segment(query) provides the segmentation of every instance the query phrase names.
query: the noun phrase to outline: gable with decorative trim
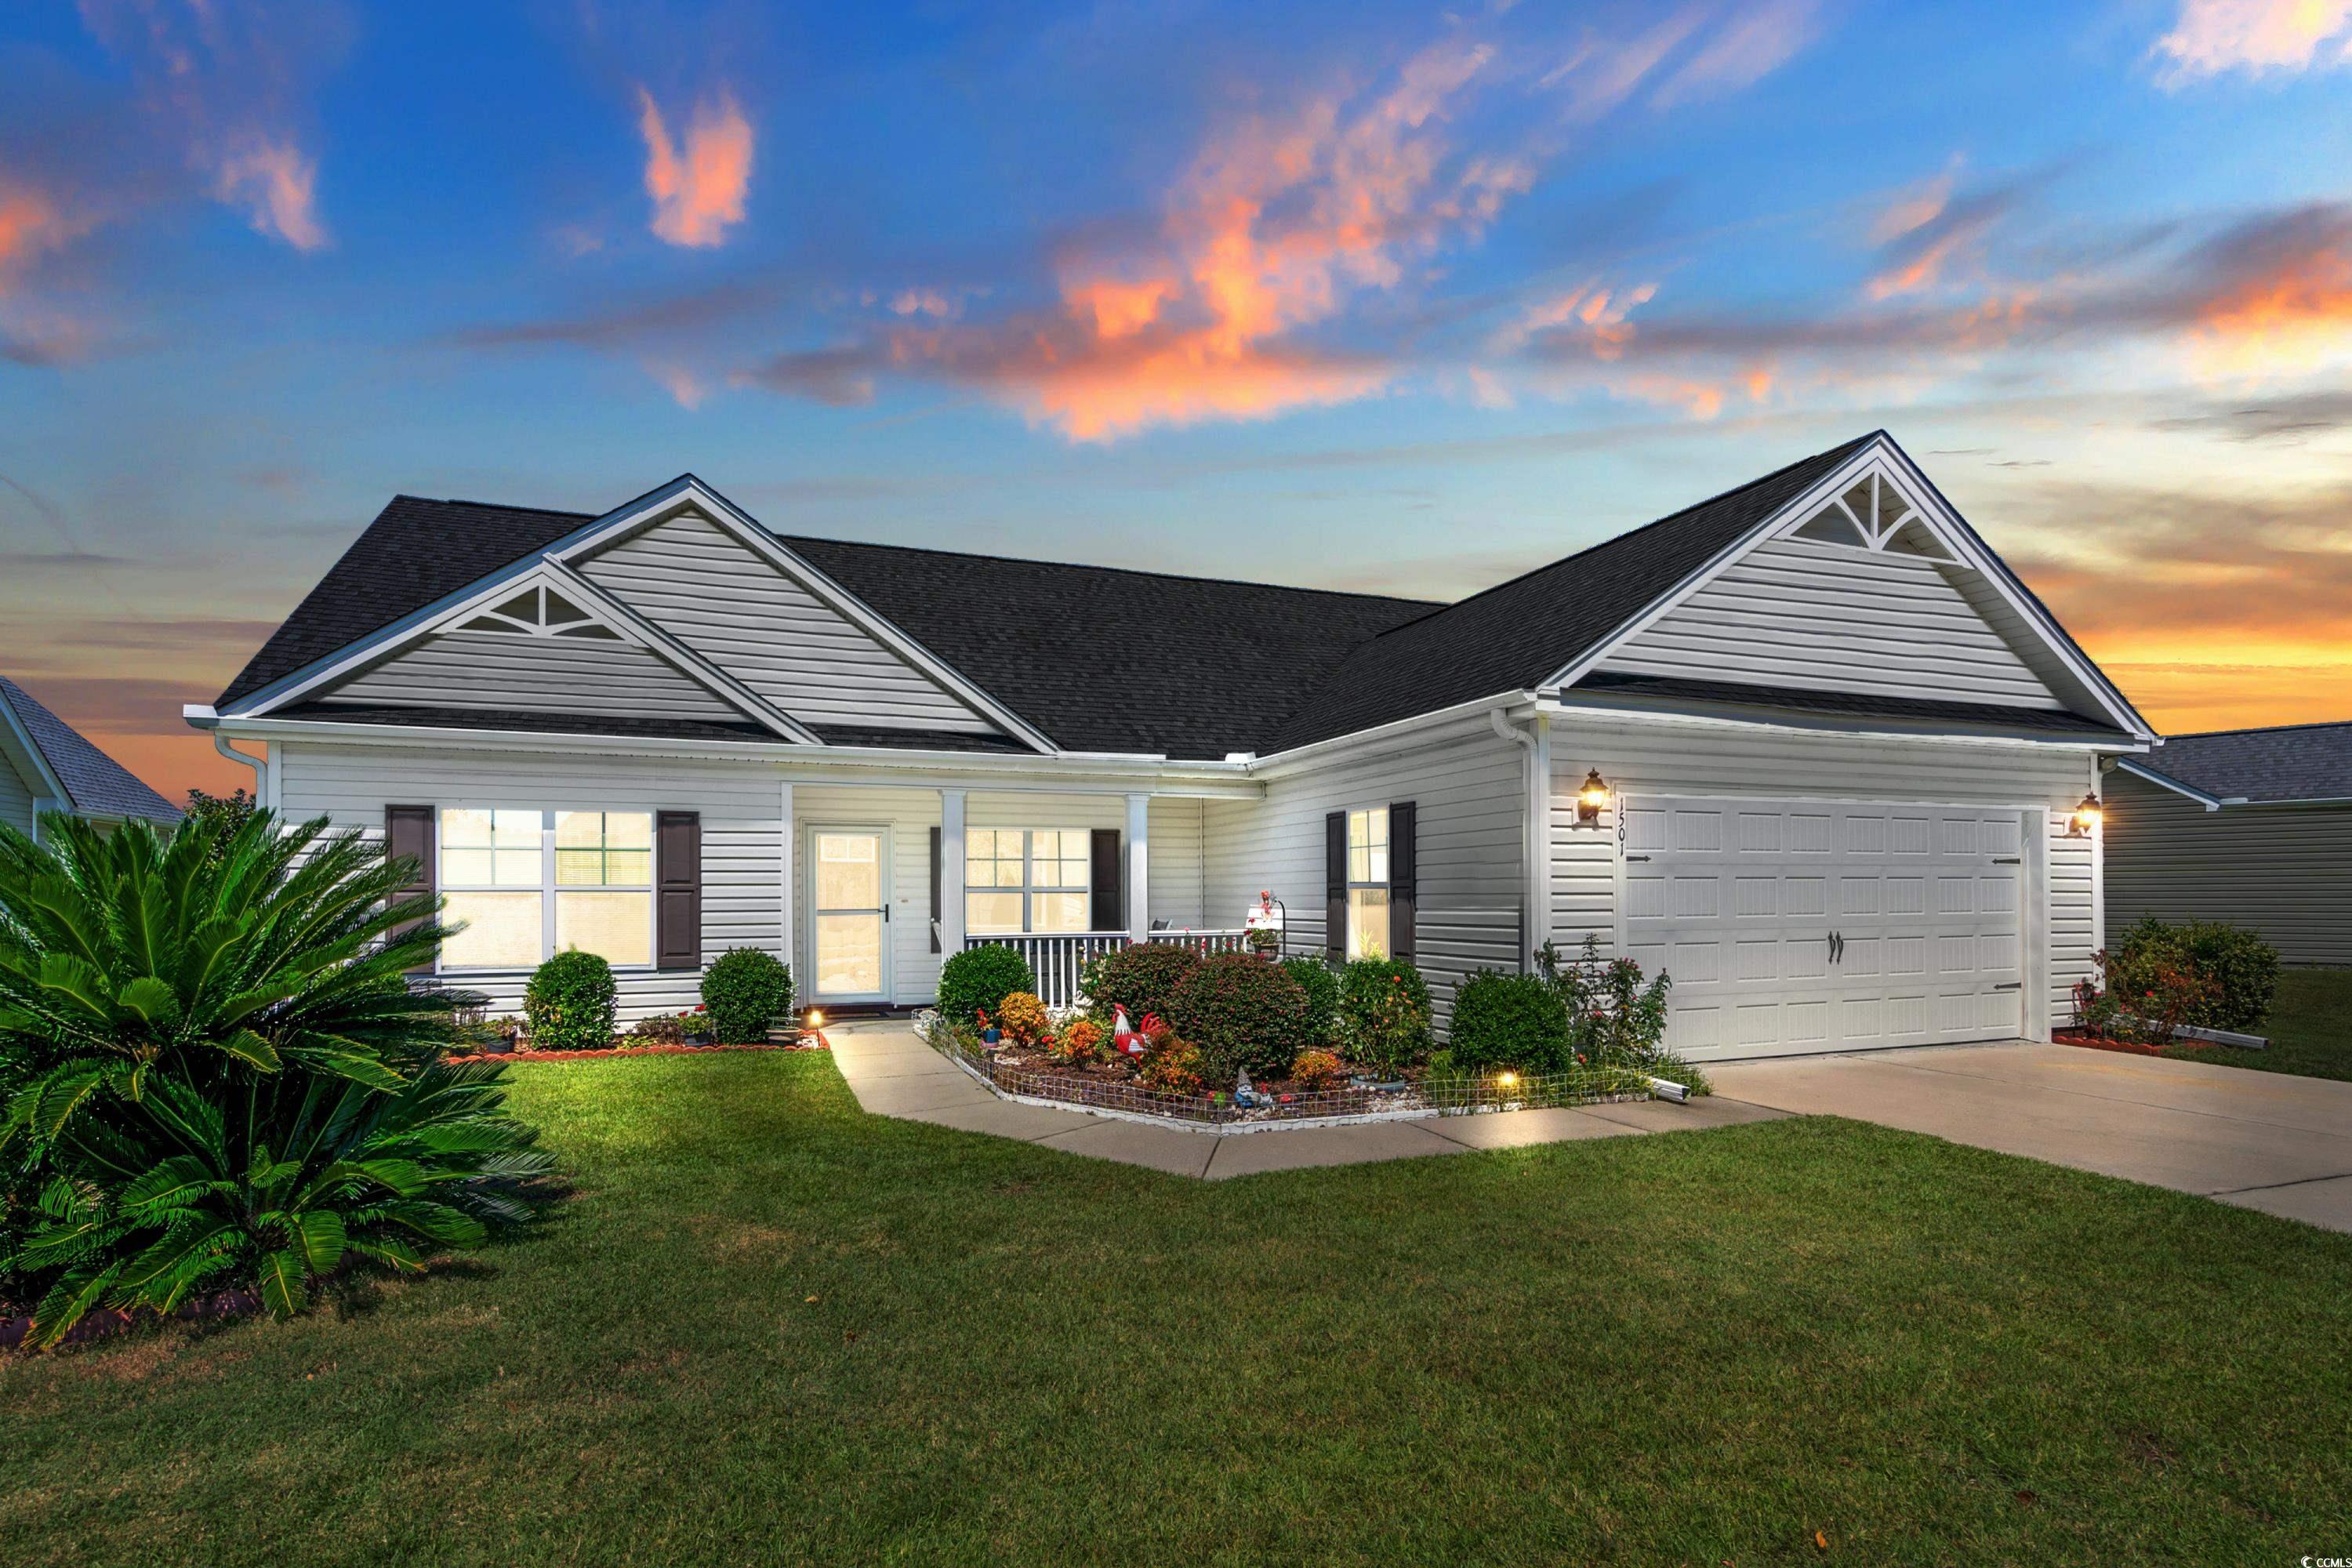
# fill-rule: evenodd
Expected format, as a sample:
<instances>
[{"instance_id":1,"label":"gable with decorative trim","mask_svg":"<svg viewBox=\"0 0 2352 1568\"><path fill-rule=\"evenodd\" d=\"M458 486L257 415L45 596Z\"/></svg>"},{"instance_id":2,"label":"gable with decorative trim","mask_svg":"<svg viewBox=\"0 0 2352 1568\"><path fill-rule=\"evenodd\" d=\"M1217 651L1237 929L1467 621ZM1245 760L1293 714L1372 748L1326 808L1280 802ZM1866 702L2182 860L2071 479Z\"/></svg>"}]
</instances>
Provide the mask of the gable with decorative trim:
<instances>
[{"instance_id":1,"label":"gable with decorative trim","mask_svg":"<svg viewBox=\"0 0 2352 1568\"><path fill-rule=\"evenodd\" d=\"M1799 507L1655 618L1607 651L1593 668L1611 672L2045 710L2065 709L2077 685L1972 559L1971 545L1934 521L1886 462L1873 462L1839 478L1836 489Z\"/></svg>"},{"instance_id":2,"label":"gable with decorative trim","mask_svg":"<svg viewBox=\"0 0 2352 1568\"><path fill-rule=\"evenodd\" d=\"M693 510L683 510L571 561L572 568L786 713L806 723L988 733L999 727L856 625L803 584Z\"/></svg>"}]
</instances>

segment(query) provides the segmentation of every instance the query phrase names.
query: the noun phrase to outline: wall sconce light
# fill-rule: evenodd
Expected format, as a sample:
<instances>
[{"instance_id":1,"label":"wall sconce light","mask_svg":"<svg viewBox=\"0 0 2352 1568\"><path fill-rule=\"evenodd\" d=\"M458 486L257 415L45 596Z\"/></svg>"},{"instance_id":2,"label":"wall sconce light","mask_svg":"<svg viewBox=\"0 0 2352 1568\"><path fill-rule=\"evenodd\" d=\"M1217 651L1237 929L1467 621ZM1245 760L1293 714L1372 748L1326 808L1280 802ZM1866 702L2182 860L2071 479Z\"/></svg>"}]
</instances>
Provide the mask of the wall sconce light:
<instances>
[{"instance_id":1,"label":"wall sconce light","mask_svg":"<svg viewBox=\"0 0 2352 1568\"><path fill-rule=\"evenodd\" d=\"M2068 836L2078 837L2088 837L2096 831L2103 818L2103 805L2096 795L2088 793L2074 809L2068 821Z\"/></svg>"},{"instance_id":2,"label":"wall sconce light","mask_svg":"<svg viewBox=\"0 0 2352 1568\"><path fill-rule=\"evenodd\" d=\"M804 1026L811 1031L821 1030L824 1023L824 1014L821 1009L812 1008L807 1010L804 1018Z\"/></svg>"},{"instance_id":3,"label":"wall sconce light","mask_svg":"<svg viewBox=\"0 0 2352 1568\"><path fill-rule=\"evenodd\" d=\"M1596 770L1590 770L1577 795L1577 819L1581 826L1596 823L1609 801L1609 787Z\"/></svg>"}]
</instances>

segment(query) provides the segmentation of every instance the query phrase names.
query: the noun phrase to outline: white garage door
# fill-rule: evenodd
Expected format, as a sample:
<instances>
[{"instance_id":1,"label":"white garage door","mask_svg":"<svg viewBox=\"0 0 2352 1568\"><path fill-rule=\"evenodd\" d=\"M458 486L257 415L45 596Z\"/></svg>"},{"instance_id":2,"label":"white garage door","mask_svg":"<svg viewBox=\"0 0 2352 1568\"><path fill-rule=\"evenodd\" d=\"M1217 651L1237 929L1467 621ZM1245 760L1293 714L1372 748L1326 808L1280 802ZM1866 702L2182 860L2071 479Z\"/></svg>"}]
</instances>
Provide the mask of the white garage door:
<instances>
[{"instance_id":1,"label":"white garage door","mask_svg":"<svg viewBox=\"0 0 2352 1568\"><path fill-rule=\"evenodd\" d=\"M1626 801L1623 948L1649 972L1672 974L1668 1045L1694 1059L1932 1044L2013 1037L2022 1032L2021 814L1993 809L1726 798L1636 798Z\"/></svg>"}]
</instances>

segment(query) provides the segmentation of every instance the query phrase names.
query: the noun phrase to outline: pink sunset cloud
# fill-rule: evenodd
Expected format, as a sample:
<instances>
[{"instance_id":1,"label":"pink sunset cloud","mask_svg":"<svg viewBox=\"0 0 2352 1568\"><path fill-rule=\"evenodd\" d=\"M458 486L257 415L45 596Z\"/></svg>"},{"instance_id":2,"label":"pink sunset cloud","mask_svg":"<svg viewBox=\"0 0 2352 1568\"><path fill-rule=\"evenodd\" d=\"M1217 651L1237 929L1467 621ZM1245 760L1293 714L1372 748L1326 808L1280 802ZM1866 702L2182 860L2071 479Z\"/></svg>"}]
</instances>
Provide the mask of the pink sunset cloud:
<instances>
[{"instance_id":1,"label":"pink sunset cloud","mask_svg":"<svg viewBox=\"0 0 2352 1568\"><path fill-rule=\"evenodd\" d=\"M722 88L717 99L698 103L686 127L682 148L675 140L652 94L639 88L639 128L646 147L645 185L656 206L649 228L656 237L676 247L708 248L724 244L728 228L742 221L753 160L753 131L730 92Z\"/></svg>"}]
</instances>

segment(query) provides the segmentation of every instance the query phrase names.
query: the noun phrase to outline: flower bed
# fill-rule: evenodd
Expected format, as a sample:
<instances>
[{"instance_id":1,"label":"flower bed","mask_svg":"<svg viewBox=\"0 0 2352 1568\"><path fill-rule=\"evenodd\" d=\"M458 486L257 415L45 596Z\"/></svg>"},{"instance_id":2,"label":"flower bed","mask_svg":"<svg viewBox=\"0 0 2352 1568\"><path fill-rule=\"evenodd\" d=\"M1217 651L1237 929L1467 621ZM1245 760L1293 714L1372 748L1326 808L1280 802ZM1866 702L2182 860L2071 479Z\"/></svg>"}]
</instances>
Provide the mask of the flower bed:
<instances>
[{"instance_id":1,"label":"flower bed","mask_svg":"<svg viewBox=\"0 0 2352 1568\"><path fill-rule=\"evenodd\" d=\"M1340 1087L1316 1089L1286 1078L1256 1083L1246 1103L1233 1091L1179 1092L1152 1087L1114 1063L1074 1067L1055 1060L1040 1047L979 1046L933 1011L916 1016L917 1035L998 1092L1013 1099L1071 1106L1109 1115L1171 1121L1218 1131L1244 1131L1268 1127L1538 1109L1654 1098L1650 1077L1633 1068L1585 1067L1550 1074L1433 1074L1422 1070L1375 1082L1360 1073Z\"/></svg>"}]
</instances>

